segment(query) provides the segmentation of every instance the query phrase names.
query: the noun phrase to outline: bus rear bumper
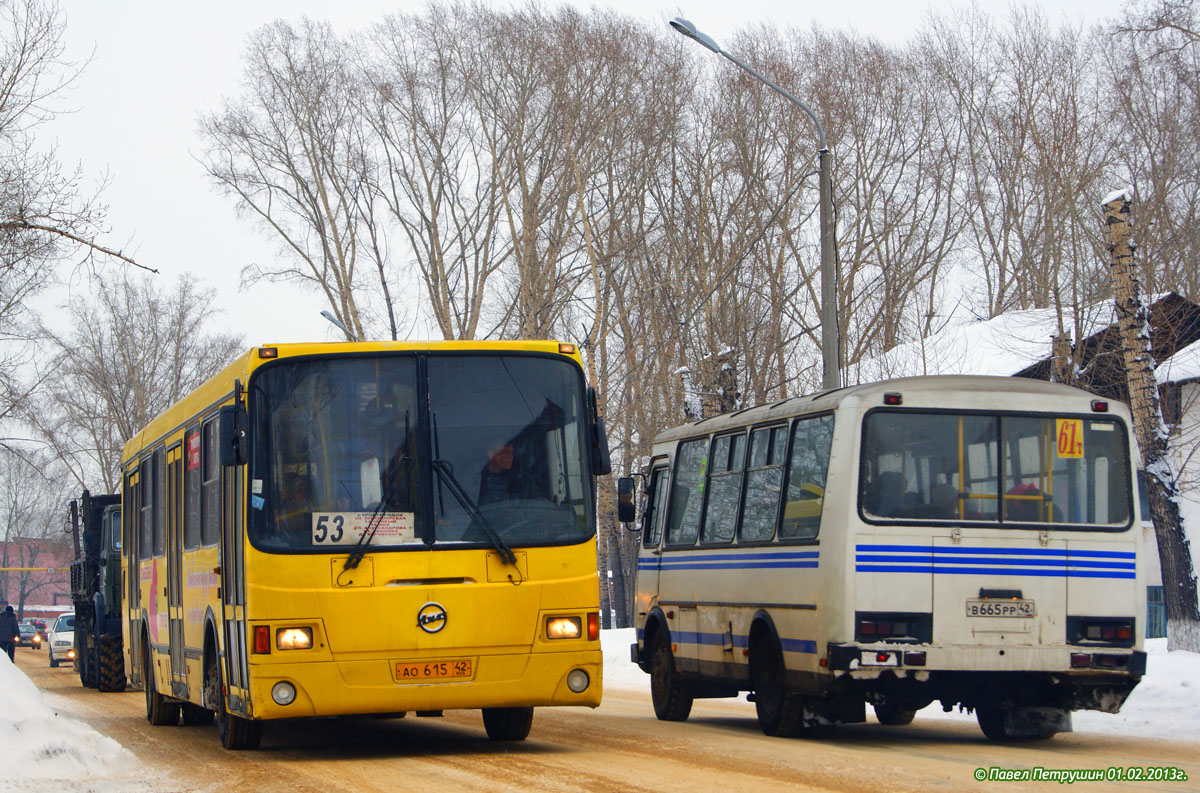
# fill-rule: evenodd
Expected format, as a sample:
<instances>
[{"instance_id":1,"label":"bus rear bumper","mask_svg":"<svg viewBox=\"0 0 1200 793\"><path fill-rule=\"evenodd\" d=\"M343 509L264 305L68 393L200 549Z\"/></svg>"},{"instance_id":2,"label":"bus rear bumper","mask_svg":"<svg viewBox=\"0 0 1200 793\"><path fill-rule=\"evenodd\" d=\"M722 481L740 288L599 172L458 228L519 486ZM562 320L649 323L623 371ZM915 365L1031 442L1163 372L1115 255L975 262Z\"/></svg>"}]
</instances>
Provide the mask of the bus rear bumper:
<instances>
[{"instance_id":1,"label":"bus rear bumper","mask_svg":"<svg viewBox=\"0 0 1200 793\"><path fill-rule=\"evenodd\" d=\"M1145 673L1146 653L1126 648L1034 647L941 647L934 645L911 645L900 651L893 646L829 645L828 667L834 672L832 690L860 697L873 704L883 703L908 710L917 710L938 699L947 709L955 703L968 708L997 704L1058 708L1064 711L1093 710L1116 713Z\"/></svg>"},{"instance_id":2,"label":"bus rear bumper","mask_svg":"<svg viewBox=\"0 0 1200 793\"><path fill-rule=\"evenodd\" d=\"M855 678L868 679L884 672L911 674L936 671L968 672L973 671L1030 671L1062 673L1072 675L1113 674L1138 678L1144 675L1146 667L1146 652L1123 648L1078 647L1065 645L1049 647L993 646L889 645L829 644L827 666L831 671L846 673Z\"/></svg>"},{"instance_id":3,"label":"bus rear bumper","mask_svg":"<svg viewBox=\"0 0 1200 793\"><path fill-rule=\"evenodd\" d=\"M494 707L560 706L568 705L598 707L602 693L602 653L598 650L531 654L459 655L455 659L470 659L474 670L469 680L426 680L398 681L397 665L403 661L384 659L257 664L252 667L251 693L254 718L270 719L373 714ZM288 683L295 688L294 700L285 706L277 703L271 694L277 683ZM587 686L577 693L572 690L567 677L577 669L587 676ZM577 673L572 680L577 688L581 678Z\"/></svg>"}]
</instances>

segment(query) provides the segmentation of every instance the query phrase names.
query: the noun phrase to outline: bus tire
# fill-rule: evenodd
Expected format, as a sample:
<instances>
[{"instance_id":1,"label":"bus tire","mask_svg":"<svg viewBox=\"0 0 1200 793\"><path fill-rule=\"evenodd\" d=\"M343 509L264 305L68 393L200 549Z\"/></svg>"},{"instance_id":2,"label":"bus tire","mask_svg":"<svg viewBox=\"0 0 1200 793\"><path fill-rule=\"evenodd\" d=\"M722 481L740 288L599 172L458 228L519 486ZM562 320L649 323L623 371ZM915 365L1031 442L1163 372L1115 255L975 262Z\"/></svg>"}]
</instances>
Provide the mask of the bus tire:
<instances>
[{"instance_id":1,"label":"bus tire","mask_svg":"<svg viewBox=\"0 0 1200 793\"><path fill-rule=\"evenodd\" d=\"M209 657L205 673L205 699L215 704L215 718L219 740L224 748L231 751L256 749L260 745L262 734L262 722L243 718L230 713L226 710L224 693L220 681L220 673L215 651Z\"/></svg>"},{"instance_id":2,"label":"bus tire","mask_svg":"<svg viewBox=\"0 0 1200 793\"><path fill-rule=\"evenodd\" d=\"M773 633L764 632L758 635L751 653L751 684L754 690L756 711L761 730L768 736L791 737L798 735L804 724L804 711L802 697L786 689L785 670L781 648Z\"/></svg>"},{"instance_id":3,"label":"bus tire","mask_svg":"<svg viewBox=\"0 0 1200 793\"><path fill-rule=\"evenodd\" d=\"M520 741L525 739L530 732L534 709L530 707L505 707L503 708L482 708L482 716L486 732L489 738L494 741Z\"/></svg>"},{"instance_id":4,"label":"bus tire","mask_svg":"<svg viewBox=\"0 0 1200 793\"><path fill-rule=\"evenodd\" d=\"M660 630L655 637L651 654L651 686L652 700L656 716L659 720L683 722L689 717L694 698L686 682L680 679L675 669L672 650L666 630Z\"/></svg>"},{"instance_id":5,"label":"bus tire","mask_svg":"<svg viewBox=\"0 0 1200 793\"><path fill-rule=\"evenodd\" d=\"M121 642L121 636L100 636L99 647L98 690L105 692L117 692L124 691L126 687L126 681Z\"/></svg>"},{"instance_id":6,"label":"bus tire","mask_svg":"<svg viewBox=\"0 0 1200 793\"><path fill-rule=\"evenodd\" d=\"M903 709L890 703L881 703L873 706L876 717L879 723L888 726L903 726L911 724L915 717L915 711Z\"/></svg>"},{"instance_id":7,"label":"bus tire","mask_svg":"<svg viewBox=\"0 0 1200 793\"><path fill-rule=\"evenodd\" d=\"M178 724L180 716L179 704L171 702L157 691L154 671L152 667L151 651L148 642L143 647L143 689L145 693L147 719L150 724L157 726Z\"/></svg>"},{"instance_id":8,"label":"bus tire","mask_svg":"<svg viewBox=\"0 0 1200 793\"><path fill-rule=\"evenodd\" d=\"M995 742L1045 740L1051 738L1060 731L1060 726L1055 720L1030 718L1029 710L1061 714L1065 712L1054 709L1023 708L1006 705L977 705L976 710L977 720L982 731L988 739ZM1066 731L1070 730L1068 716Z\"/></svg>"}]
</instances>

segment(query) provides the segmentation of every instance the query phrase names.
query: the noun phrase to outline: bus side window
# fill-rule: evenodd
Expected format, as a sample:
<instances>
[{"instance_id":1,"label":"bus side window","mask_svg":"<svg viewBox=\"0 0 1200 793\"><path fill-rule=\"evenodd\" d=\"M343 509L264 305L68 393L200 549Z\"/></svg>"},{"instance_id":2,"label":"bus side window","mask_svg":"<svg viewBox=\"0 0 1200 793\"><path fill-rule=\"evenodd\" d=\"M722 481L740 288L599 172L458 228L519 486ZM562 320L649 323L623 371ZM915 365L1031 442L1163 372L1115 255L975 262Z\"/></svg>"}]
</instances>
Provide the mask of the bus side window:
<instances>
[{"instance_id":1,"label":"bus side window","mask_svg":"<svg viewBox=\"0 0 1200 793\"><path fill-rule=\"evenodd\" d=\"M158 558L165 554L166 516L166 509L167 496L166 491L166 469L163 448L157 448L153 454L153 486L154 490L153 519L153 555Z\"/></svg>"},{"instance_id":2,"label":"bus side window","mask_svg":"<svg viewBox=\"0 0 1200 793\"><path fill-rule=\"evenodd\" d=\"M219 449L216 419L210 419L202 425L201 456L202 483L201 488L201 541L203 546L211 546L217 543L221 528L221 505Z\"/></svg>"},{"instance_id":3,"label":"bus side window","mask_svg":"<svg viewBox=\"0 0 1200 793\"><path fill-rule=\"evenodd\" d=\"M200 505L201 467L201 446L200 431L196 425L188 429L185 436L184 455L184 548L190 550L200 546L201 540Z\"/></svg>"},{"instance_id":4,"label":"bus side window","mask_svg":"<svg viewBox=\"0 0 1200 793\"><path fill-rule=\"evenodd\" d=\"M137 551L139 560L150 559L152 551L153 531L153 490L155 479L153 474L152 457L148 456L141 460L139 471L137 488L139 492L138 541Z\"/></svg>"},{"instance_id":5,"label":"bus side window","mask_svg":"<svg viewBox=\"0 0 1200 793\"><path fill-rule=\"evenodd\" d=\"M714 440L708 482L708 494L702 538L705 543L729 543L735 535L741 498L742 476L745 454L745 434L720 436Z\"/></svg>"},{"instance_id":6,"label":"bus side window","mask_svg":"<svg viewBox=\"0 0 1200 793\"><path fill-rule=\"evenodd\" d=\"M702 510L707 462L707 438L680 443L677 451L675 475L671 487L670 508L665 542L669 545L695 544L697 538Z\"/></svg>"},{"instance_id":7,"label":"bus side window","mask_svg":"<svg viewBox=\"0 0 1200 793\"><path fill-rule=\"evenodd\" d=\"M769 541L773 537L778 519L783 469L787 448L786 426L755 429L751 439L751 456L747 471L745 488L746 492L743 509L740 538L744 542Z\"/></svg>"},{"instance_id":8,"label":"bus side window","mask_svg":"<svg viewBox=\"0 0 1200 793\"><path fill-rule=\"evenodd\" d=\"M822 416L798 419L793 428L790 459L788 467L786 497L780 539L809 539L818 537L823 506L834 419L830 413Z\"/></svg>"},{"instance_id":9,"label":"bus side window","mask_svg":"<svg viewBox=\"0 0 1200 793\"><path fill-rule=\"evenodd\" d=\"M647 503L647 509L643 517L643 547L653 547L658 545L662 532L667 504L667 498L669 491L669 475L666 467L658 467L652 471Z\"/></svg>"}]
</instances>

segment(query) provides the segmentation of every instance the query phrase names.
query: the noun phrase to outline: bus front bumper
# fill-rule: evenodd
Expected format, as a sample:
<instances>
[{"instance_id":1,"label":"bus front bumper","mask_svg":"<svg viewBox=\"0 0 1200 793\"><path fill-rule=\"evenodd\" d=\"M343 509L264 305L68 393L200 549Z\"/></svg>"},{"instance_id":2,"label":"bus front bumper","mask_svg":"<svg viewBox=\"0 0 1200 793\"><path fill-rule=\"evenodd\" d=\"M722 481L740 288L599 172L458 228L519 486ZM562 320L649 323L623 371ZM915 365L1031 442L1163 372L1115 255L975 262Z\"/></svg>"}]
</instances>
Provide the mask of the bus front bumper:
<instances>
[{"instance_id":1,"label":"bus front bumper","mask_svg":"<svg viewBox=\"0 0 1200 793\"><path fill-rule=\"evenodd\" d=\"M553 706L568 705L598 707L602 693L602 655L599 648L585 651L472 655L464 652L453 659L395 659L343 660L252 664L252 710L254 718L271 719L500 707ZM469 678L420 679L400 680L406 667L441 661L449 662L470 660L472 670ZM289 684L294 691L291 703L280 705L275 695L277 683L285 693ZM586 687L576 692L583 680L579 673L586 675Z\"/></svg>"}]
</instances>

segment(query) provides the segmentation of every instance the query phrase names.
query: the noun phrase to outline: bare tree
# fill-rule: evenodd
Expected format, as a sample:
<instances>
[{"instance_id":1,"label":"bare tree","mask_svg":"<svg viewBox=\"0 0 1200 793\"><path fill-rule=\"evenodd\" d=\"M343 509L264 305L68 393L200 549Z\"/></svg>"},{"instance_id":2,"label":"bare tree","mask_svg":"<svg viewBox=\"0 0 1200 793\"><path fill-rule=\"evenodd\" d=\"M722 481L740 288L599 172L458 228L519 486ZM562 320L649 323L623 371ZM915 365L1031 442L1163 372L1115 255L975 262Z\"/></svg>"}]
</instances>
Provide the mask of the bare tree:
<instances>
[{"instance_id":1,"label":"bare tree","mask_svg":"<svg viewBox=\"0 0 1200 793\"><path fill-rule=\"evenodd\" d=\"M1139 265L1143 282L1151 294L1175 290L1194 300L1200 299L1200 269L1194 265L1200 256L1200 40L1200 21L1191 0L1160 0L1132 12L1114 28L1112 42L1118 53L1109 59L1108 93L1116 114L1115 133L1123 143L1113 178L1116 186L1131 185L1138 196L1133 219L1138 228Z\"/></svg>"},{"instance_id":2,"label":"bare tree","mask_svg":"<svg viewBox=\"0 0 1200 793\"><path fill-rule=\"evenodd\" d=\"M955 109L966 144L965 178L958 196L968 217L968 256L976 261L981 293L974 311L988 318L1013 309L1057 307L1086 305L1099 295L1078 288L1099 285L1098 266L1090 265L1090 276L1078 271L1083 263L1101 260L1096 209L1083 199L1097 191L1111 157L1105 123L1107 119L1089 60L1096 45L1080 30L1069 27L1051 30L1042 12L1027 7L1014 9L1006 24L1000 26L977 9L955 17L936 20L922 39L930 64Z\"/></svg>"},{"instance_id":3,"label":"bare tree","mask_svg":"<svg viewBox=\"0 0 1200 793\"><path fill-rule=\"evenodd\" d=\"M54 561L67 558L68 539L64 529L64 512L60 507L66 500L54 489L53 480L45 474L52 469L48 457L38 454L19 454L9 449L0 449L0 513L3 517L0 523L0 600L13 601L19 614L29 599L62 577L62 573L48 573L43 569L28 569L50 567ZM11 570L3 568L27 568Z\"/></svg>"},{"instance_id":4,"label":"bare tree","mask_svg":"<svg viewBox=\"0 0 1200 793\"><path fill-rule=\"evenodd\" d=\"M55 266L66 257L80 253L85 261L97 253L135 264L130 258L99 243L106 214L96 195L84 192L81 169L64 167L55 150L37 139L37 130L55 115L54 101L78 76L80 68L64 59L64 20L56 4L39 0L0 0L0 422L26 401L33 386L19 377L32 336L33 317L28 302L53 280Z\"/></svg>"},{"instance_id":5,"label":"bare tree","mask_svg":"<svg viewBox=\"0 0 1200 793\"><path fill-rule=\"evenodd\" d=\"M304 19L297 28L276 20L253 34L247 49L243 96L201 120L200 132L208 144L203 163L217 186L237 199L239 206L281 242L283 257L276 267L247 267L242 274L244 284L263 279L304 282L323 293L335 317L359 339L374 332L368 312L372 296L381 300L386 334L398 338L396 307L390 292L386 258L388 251L377 231L376 204L368 181L373 164L361 117L349 51L327 24Z\"/></svg>"},{"instance_id":6,"label":"bare tree","mask_svg":"<svg viewBox=\"0 0 1200 793\"><path fill-rule=\"evenodd\" d=\"M148 280L96 281L94 297L73 299L66 308L70 321L69 329L61 334L45 329L56 353L48 362L43 393L25 419L38 429L79 486L99 492L115 492L119 482L122 445L161 412L230 363L243 347L241 338L212 329L218 312L213 306L214 291L200 288L193 277L184 276L170 289L160 289Z\"/></svg>"},{"instance_id":7,"label":"bare tree","mask_svg":"<svg viewBox=\"0 0 1200 793\"><path fill-rule=\"evenodd\" d=\"M367 57L365 98L367 115L381 153L375 188L402 229L413 252L437 326L445 339L476 338L490 276L507 260L512 247L506 236L500 235L502 186L498 162L492 158L482 136L481 122L468 95L470 83L476 79L462 48L471 31L471 11L464 7L431 6L425 15L396 15L375 27L363 46L378 54Z\"/></svg>"}]
</instances>

